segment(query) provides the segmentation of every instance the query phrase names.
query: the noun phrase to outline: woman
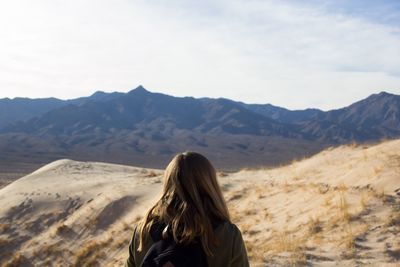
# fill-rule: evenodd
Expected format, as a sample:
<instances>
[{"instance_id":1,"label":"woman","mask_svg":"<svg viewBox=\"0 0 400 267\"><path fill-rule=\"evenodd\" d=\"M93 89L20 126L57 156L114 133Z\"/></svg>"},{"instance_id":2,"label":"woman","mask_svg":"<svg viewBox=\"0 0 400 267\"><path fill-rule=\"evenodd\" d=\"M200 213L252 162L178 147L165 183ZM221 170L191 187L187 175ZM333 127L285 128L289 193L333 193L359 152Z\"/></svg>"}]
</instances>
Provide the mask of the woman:
<instances>
[{"instance_id":1,"label":"woman","mask_svg":"<svg viewBox=\"0 0 400 267\"><path fill-rule=\"evenodd\" d=\"M186 266L185 264L178 263L179 259L186 261L188 266L196 266L195 264L203 266L216 267L230 266L235 267L249 266L246 249L240 231L237 226L231 223L228 210L216 177L215 169L205 157L195 152L185 152L175 156L165 170L162 196L148 212L143 219L135 229L129 248L129 256L126 263L127 267L152 266ZM155 264L153 259L156 254L165 255L166 247L170 248L172 254L178 255L178 261L170 260L166 262ZM202 253L197 253L198 247ZM187 250L178 250L182 248ZM148 265L150 261L154 262Z\"/></svg>"}]
</instances>

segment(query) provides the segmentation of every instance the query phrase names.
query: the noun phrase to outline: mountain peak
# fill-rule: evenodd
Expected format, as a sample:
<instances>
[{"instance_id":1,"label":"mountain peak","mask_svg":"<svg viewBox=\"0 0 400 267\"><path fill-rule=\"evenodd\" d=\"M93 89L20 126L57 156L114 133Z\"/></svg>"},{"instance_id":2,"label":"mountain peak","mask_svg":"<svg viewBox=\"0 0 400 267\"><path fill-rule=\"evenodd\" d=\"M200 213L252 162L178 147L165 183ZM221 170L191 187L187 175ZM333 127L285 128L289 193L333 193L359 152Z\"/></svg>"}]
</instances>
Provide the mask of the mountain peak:
<instances>
[{"instance_id":1,"label":"mountain peak","mask_svg":"<svg viewBox=\"0 0 400 267\"><path fill-rule=\"evenodd\" d=\"M139 85L139 86L129 92L130 93L150 93L149 91L145 89L142 85Z\"/></svg>"},{"instance_id":2,"label":"mountain peak","mask_svg":"<svg viewBox=\"0 0 400 267\"><path fill-rule=\"evenodd\" d=\"M378 94L376 95L381 96L393 96L395 95L384 91L382 91Z\"/></svg>"},{"instance_id":3,"label":"mountain peak","mask_svg":"<svg viewBox=\"0 0 400 267\"><path fill-rule=\"evenodd\" d=\"M100 90L97 91L90 96L93 97L102 96L106 94L104 91L98 91Z\"/></svg>"},{"instance_id":4,"label":"mountain peak","mask_svg":"<svg viewBox=\"0 0 400 267\"><path fill-rule=\"evenodd\" d=\"M337 109L339 110L343 110L350 107L356 107L360 105L370 105L368 104L373 103L382 102L380 103L386 102L390 102L396 99L400 99L400 95L397 95L383 91L380 91L382 92L372 94L365 98L353 103L350 105L341 109Z\"/></svg>"},{"instance_id":5,"label":"mountain peak","mask_svg":"<svg viewBox=\"0 0 400 267\"><path fill-rule=\"evenodd\" d=\"M119 96L123 95L123 93L117 92L106 92L98 90L98 91L87 97L84 97L70 100L69 102L79 105L86 103L89 101L101 102L105 102L119 97Z\"/></svg>"}]
</instances>

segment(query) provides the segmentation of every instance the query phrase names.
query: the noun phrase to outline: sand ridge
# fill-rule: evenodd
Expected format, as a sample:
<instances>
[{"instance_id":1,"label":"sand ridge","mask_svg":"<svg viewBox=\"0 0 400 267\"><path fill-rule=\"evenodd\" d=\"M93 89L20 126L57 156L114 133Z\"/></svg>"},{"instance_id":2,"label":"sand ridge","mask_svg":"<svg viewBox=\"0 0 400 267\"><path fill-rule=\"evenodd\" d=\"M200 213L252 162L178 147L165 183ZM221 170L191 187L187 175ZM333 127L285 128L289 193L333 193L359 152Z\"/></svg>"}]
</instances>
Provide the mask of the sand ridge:
<instances>
[{"instance_id":1,"label":"sand ridge","mask_svg":"<svg viewBox=\"0 0 400 267\"><path fill-rule=\"evenodd\" d=\"M304 265L321 266L353 266L357 265L394 266L399 265L400 255L399 231L400 227L400 139L375 145L351 145L328 149L310 158L296 161L289 165L276 168L243 170L235 173L217 173L234 222L242 231L249 254L251 266L300 266ZM90 162L79 162L65 159L51 163L28 175L0 189L0 260L3 265L11 264L24 266L121 266L127 254L127 247L134 225L159 196L162 183L162 170L147 169L113 164Z\"/></svg>"}]
</instances>

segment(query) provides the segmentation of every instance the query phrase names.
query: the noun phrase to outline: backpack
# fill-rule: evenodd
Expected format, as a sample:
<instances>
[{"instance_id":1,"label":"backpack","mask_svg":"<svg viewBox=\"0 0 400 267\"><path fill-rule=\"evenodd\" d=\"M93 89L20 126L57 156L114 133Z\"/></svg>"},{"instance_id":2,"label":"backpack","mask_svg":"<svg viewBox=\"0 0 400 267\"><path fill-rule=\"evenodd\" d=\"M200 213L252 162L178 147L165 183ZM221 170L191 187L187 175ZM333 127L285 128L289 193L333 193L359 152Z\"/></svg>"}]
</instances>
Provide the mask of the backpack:
<instances>
[{"instance_id":1,"label":"backpack","mask_svg":"<svg viewBox=\"0 0 400 267\"><path fill-rule=\"evenodd\" d=\"M166 225L161 223L157 223L152 225L150 232L151 237L154 242L147 252L140 267L208 267L207 258L199 239L187 245L177 244L171 236L171 235L166 239L162 239L162 233Z\"/></svg>"}]
</instances>

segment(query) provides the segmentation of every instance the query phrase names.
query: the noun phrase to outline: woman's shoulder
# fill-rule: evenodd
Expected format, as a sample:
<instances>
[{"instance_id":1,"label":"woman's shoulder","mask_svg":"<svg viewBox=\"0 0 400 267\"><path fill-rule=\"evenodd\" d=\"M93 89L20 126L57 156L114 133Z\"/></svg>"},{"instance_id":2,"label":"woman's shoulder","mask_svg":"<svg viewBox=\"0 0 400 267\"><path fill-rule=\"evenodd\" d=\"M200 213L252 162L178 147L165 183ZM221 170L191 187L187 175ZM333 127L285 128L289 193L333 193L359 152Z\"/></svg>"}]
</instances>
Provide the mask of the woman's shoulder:
<instances>
[{"instance_id":1,"label":"woman's shoulder","mask_svg":"<svg viewBox=\"0 0 400 267\"><path fill-rule=\"evenodd\" d=\"M238 231L238 230L240 231L237 225L229 221L223 221L225 222L221 222L217 227L218 230L220 228L228 231Z\"/></svg>"},{"instance_id":2,"label":"woman's shoulder","mask_svg":"<svg viewBox=\"0 0 400 267\"><path fill-rule=\"evenodd\" d=\"M229 221L224 221L226 222L222 222L216 227L215 232L216 235L226 237L233 237L238 235L239 233L241 236L241 232L237 225Z\"/></svg>"},{"instance_id":3,"label":"woman's shoulder","mask_svg":"<svg viewBox=\"0 0 400 267\"><path fill-rule=\"evenodd\" d=\"M247 256L244 243L242 237L241 232L237 225L231 222L227 221L226 222L220 223L216 229L215 227L215 235L218 241L218 243L213 252L214 256L208 258L209 266L231 266L238 267L249 266L248 263Z\"/></svg>"}]
</instances>

